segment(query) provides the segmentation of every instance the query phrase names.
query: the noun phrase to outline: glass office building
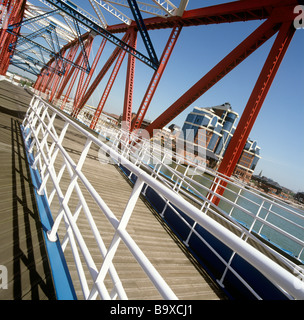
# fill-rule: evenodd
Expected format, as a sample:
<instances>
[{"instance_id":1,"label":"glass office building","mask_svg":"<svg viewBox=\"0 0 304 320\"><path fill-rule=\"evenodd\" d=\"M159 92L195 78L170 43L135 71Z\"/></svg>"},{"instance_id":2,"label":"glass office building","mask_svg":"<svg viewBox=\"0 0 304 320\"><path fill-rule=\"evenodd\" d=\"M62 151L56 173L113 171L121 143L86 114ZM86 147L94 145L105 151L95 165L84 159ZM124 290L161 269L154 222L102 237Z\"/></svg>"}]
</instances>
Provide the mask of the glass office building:
<instances>
[{"instance_id":1,"label":"glass office building","mask_svg":"<svg viewBox=\"0 0 304 320\"><path fill-rule=\"evenodd\" d=\"M207 160L207 165L216 169L219 165L223 157L236 128L236 122L239 116L235 111L233 111L229 102L221 105L209 108L203 108L195 107L191 113L189 113L182 128L182 132L185 140L197 144L198 142L198 133L200 129L204 129L206 139L205 143ZM234 173L238 177L246 181L249 181L260 158L260 149L255 141L248 140L241 155Z\"/></svg>"}]
</instances>

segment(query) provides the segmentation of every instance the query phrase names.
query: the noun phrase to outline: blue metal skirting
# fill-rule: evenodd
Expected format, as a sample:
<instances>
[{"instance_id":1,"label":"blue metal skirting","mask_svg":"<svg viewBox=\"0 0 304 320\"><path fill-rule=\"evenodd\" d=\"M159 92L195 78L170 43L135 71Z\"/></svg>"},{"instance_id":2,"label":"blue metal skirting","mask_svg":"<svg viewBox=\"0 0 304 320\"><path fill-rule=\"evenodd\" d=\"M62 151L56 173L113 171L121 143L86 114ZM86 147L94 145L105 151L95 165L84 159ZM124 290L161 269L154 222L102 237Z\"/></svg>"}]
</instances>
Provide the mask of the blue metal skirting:
<instances>
[{"instance_id":1,"label":"blue metal skirting","mask_svg":"<svg viewBox=\"0 0 304 320\"><path fill-rule=\"evenodd\" d=\"M56 296L58 300L77 300L77 298L70 275L65 259L59 240L55 242L49 242L47 235L47 231L51 229L54 222L52 217L50 208L47 199L45 195L38 195L37 191L41 183L41 178L39 173L37 169L35 170L30 167L34 163L33 155L28 152L30 141L27 143L25 143L26 152L30 170L36 200L41 222L42 223L43 233L49 261L52 273L53 282L56 292ZM21 125L22 136L23 134L23 139L25 142L25 133L23 128Z\"/></svg>"}]
</instances>

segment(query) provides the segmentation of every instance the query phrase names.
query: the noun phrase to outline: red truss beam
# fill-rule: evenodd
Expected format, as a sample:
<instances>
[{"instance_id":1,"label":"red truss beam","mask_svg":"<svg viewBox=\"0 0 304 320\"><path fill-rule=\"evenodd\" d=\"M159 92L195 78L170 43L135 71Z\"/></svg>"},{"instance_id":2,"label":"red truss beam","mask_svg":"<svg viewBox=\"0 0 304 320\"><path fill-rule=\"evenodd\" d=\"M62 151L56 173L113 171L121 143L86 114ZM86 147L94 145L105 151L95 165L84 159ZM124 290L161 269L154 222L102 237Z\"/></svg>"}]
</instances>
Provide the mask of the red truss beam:
<instances>
[{"instance_id":1,"label":"red truss beam","mask_svg":"<svg viewBox=\"0 0 304 320\"><path fill-rule=\"evenodd\" d=\"M52 65L55 60L55 57L52 57L48 62L46 66L42 68L39 76L38 77L34 86L35 89L39 90L39 87L47 74L49 73L48 68L48 67ZM60 51L60 52L62 56L62 53L72 48L76 50L75 54L76 54L80 44L78 38L70 42L63 47L62 47ZM89 31L81 36L82 40L82 41L86 42L91 35ZM62 85L65 81L62 81L56 97L58 99L61 97L62 93L61 91ZM66 72L63 79L66 79L66 75L67 76L71 66L72 65L68 64L66 70ZM73 61L75 56L73 56L70 61ZM64 89L67 83L66 82L63 88ZM77 64L77 61L74 63Z\"/></svg>"},{"instance_id":2,"label":"red truss beam","mask_svg":"<svg viewBox=\"0 0 304 320\"><path fill-rule=\"evenodd\" d=\"M68 99L73 88L79 72L80 71L78 68L74 67L73 66L68 76L70 78L72 75L72 79L66 92L65 97L62 104L61 109L64 109L64 107ZM87 52L90 51L93 43L93 37L90 37L85 44L85 49ZM84 60L84 56L82 50L79 54L79 55L76 62L78 62L80 66L81 65L83 64L85 59ZM62 91L64 89L63 87Z\"/></svg>"},{"instance_id":3,"label":"red truss beam","mask_svg":"<svg viewBox=\"0 0 304 320\"><path fill-rule=\"evenodd\" d=\"M75 105L76 103L80 97L80 93L82 89L85 73L85 71L81 71L79 81L78 79L78 84L75 96ZM93 37L92 39L89 46L88 47L84 49L85 53L85 56L83 53L83 60L82 58L83 67L87 67L87 59L89 59L91 53L93 42Z\"/></svg>"},{"instance_id":4,"label":"red truss beam","mask_svg":"<svg viewBox=\"0 0 304 320\"><path fill-rule=\"evenodd\" d=\"M42 85L41 89L40 89L42 93L46 92L47 89L49 85L54 74L50 72L49 71L46 75ZM56 63L54 60L50 65L53 69L55 67Z\"/></svg>"},{"instance_id":5,"label":"red truss beam","mask_svg":"<svg viewBox=\"0 0 304 320\"><path fill-rule=\"evenodd\" d=\"M160 64L158 68L153 75L140 107L134 120L131 127L131 131L135 130L140 128L145 116L161 78L173 50L178 38L182 28L181 26L175 26L172 31L163 53L163 54L160 60Z\"/></svg>"},{"instance_id":6,"label":"red truss beam","mask_svg":"<svg viewBox=\"0 0 304 320\"><path fill-rule=\"evenodd\" d=\"M55 76L54 77L53 83L49 87L51 91L50 92L50 96L49 101L51 102L53 99L54 95L56 91L62 76L60 73L60 69L61 71L64 65L64 63L61 59L60 61L57 61L57 64L56 69L54 73ZM62 53L62 57L65 57L66 53L68 57L68 53L67 50L63 50Z\"/></svg>"},{"instance_id":7,"label":"red truss beam","mask_svg":"<svg viewBox=\"0 0 304 320\"><path fill-rule=\"evenodd\" d=\"M103 38L95 57L89 73L82 88L81 89L80 97L84 95L88 87L92 77L94 73L99 61L107 40L106 38Z\"/></svg>"},{"instance_id":8,"label":"red truss beam","mask_svg":"<svg viewBox=\"0 0 304 320\"><path fill-rule=\"evenodd\" d=\"M70 64L66 64L65 69L65 74L62 76L58 76L58 83L54 89L52 89L52 93L50 97L50 102L54 102L53 101L57 92L60 88L60 84L62 84L63 83L66 76L67 76L72 65ZM68 49L68 53L67 58L68 60L73 61L74 60L79 47L79 44L75 46ZM59 89L58 87L59 85Z\"/></svg>"},{"instance_id":9,"label":"red truss beam","mask_svg":"<svg viewBox=\"0 0 304 320\"><path fill-rule=\"evenodd\" d=\"M60 99L61 95L62 97L63 92L70 80L74 73L77 67L69 65L71 66L66 70L66 73L58 91L56 97L56 99ZM76 59L75 63L76 65L80 65L82 62L83 55L81 50ZM79 49L80 45L81 44L77 44L77 50ZM87 45L88 41L91 41L88 39L85 44L85 46Z\"/></svg>"},{"instance_id":10,"label":"red truss beam","mask_svg":"<svg viewBox=\"0 0 304 320\"><path fill-rule=\"evenodd\" d=\"M64 46L63 46L59 52L60 53L61 53L67 50L80 44L79 39L77 38L68 43ZM91 33L89 31L81 36L82 41L84 42L88 40L88 38L92 37ZM41 72L45 71L50 64L54 61L55 61L56 57L55 56L51 58L47 64L47 66L42 68Z\"/></svg>"},{"instance_id":11,"label":"red truss beam","mask_svg":"<svg viewBox=\"0 0 304 320\"><path fill-rule=\"evenodd\" d=\"M103 94L98 105L90 125L90 128L94 130L104 107L110 92L120 68L125 56L126 52L125 50L121 50L108 82ZM129 39L128 39L124 42L129 43Z\"/></svg>"}]
</instances>

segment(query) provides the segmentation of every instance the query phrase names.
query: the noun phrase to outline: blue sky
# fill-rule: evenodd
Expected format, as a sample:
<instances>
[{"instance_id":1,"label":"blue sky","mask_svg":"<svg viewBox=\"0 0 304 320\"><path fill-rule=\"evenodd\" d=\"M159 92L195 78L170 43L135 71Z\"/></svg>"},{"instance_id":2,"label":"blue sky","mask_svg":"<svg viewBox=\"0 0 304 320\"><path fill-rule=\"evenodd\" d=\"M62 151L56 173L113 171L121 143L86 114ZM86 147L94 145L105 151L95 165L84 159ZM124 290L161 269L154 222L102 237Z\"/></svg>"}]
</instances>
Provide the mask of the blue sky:
<instances>
[{"instance_id":1,"label":"blue sky","mask_svg":"<svg viewBox=\"0 0 304 320\"><path fill-rule=\"evenodd\" d=\"M304 191L304 134L303 130L304 114L304 92L303 88L304 62L304 28L296 32L249 137L257 141L261 149L261 158L255 171L256 175L262 170L264 175L276 181L280 184L295 191ZM216 25L189 27L183 29L177 43L146 116L148 120L153 120L169 107L184 93L263 22L260 21ZM234 110L241 116L273 42L273 37L196 101L172 122L182 126L187 115L195 106L204 107L209 107L229 102ZM125 76L127 59L125 59L104 110L118 114L122 113L123 107ZM133 112L137 111L153 73L152 69L137 60L136 64L135 87L133 99ZM157 30L149 33L159 59L171 30ZM224 1L210 1L189 0L188 9L216 4ZM107 79L107 75L88 103L96 106L102 93ZM114 45L108 44L105 49L99 66L101 66L114 49ZM138 50L145 52L139 34L138 36ZM95 41L92 51L96 53L100 39ZM74 1L84 7L84 1Z\"/></svg>"}]
</instances>

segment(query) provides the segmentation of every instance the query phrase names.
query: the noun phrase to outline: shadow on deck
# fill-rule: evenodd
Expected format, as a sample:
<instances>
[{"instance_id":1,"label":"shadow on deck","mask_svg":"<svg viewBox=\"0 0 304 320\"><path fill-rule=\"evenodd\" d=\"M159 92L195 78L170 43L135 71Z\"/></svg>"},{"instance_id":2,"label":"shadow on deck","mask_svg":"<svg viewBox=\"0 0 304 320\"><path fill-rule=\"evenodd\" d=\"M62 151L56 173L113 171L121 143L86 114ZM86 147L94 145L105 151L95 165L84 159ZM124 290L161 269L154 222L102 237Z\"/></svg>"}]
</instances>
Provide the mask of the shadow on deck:
<instances>
[{"instance_id":1,"label":"shadow on deck","mask_svg":"<svg viewBox=\"0 0 304 320\"><path fill-rule=\"evenodd\" d=\"M31 98L23 89L2 81L0 85L0 157L1 161L0 176L0 255L0 265L7 268L7 289L0 289L0 299L7 300L13 300L28 299L32 300L55 299L55 293L42 233L42 227L37 208L23 141L20 126ZM2 279L2 285L5 279Z\"/></svg>"}]
</instances>

